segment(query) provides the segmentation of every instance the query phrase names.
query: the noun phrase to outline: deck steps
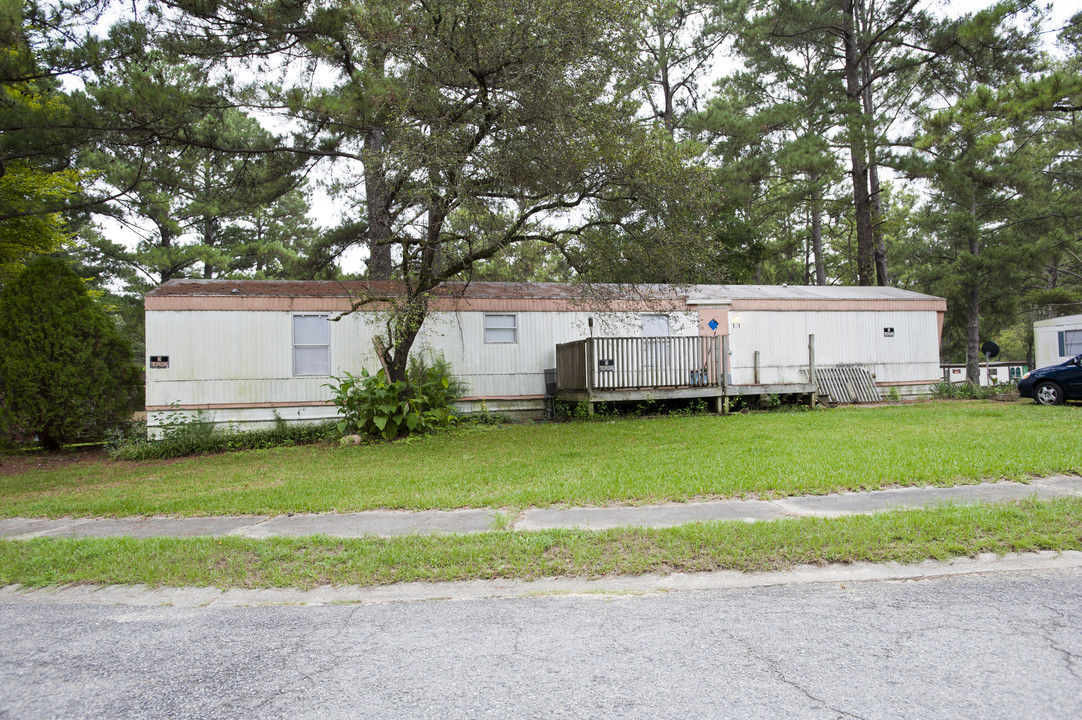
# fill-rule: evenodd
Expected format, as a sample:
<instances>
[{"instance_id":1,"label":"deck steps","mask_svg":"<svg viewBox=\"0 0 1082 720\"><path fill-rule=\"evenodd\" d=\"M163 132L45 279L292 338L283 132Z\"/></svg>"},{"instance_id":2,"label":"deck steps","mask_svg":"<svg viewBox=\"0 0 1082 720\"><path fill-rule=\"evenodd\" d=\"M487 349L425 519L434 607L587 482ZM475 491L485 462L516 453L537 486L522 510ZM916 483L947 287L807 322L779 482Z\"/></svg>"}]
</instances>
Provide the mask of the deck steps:
<instances>
[{"instance_id":1,"label":"deck steps","mask_svg":"<svg viewBox=\"0 0 1082 720\"><path fill-rule=\"evenodd\" d=\"M882 399L872 373L867 368L857 365L839 365L835 366L816 368L816 378L819 396L835 404L881 403Z\"/></svg>"}]
</instances>

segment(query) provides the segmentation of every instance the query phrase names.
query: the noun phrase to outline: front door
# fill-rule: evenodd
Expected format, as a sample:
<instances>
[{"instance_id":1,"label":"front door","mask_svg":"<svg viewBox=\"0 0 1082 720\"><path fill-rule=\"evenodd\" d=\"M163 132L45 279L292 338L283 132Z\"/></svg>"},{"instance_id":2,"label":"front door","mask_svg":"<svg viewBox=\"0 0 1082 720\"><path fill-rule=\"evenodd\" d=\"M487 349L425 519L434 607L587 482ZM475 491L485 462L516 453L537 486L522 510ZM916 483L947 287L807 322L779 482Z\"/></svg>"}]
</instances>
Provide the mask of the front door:
<instances>
[{"instance_id":1,"label":"front door","mask_svg":"<svg viewBox=\"0 0 1082 720\"><path fill-rule=\"evenodd\" d=\"M669 317L665 315L642 315L643 354L643 367L653 372L667 368L669 364L670 346L670 332ZM649 384L658 384L656 377L654 382Z\"/></svg>"}]
</instances>

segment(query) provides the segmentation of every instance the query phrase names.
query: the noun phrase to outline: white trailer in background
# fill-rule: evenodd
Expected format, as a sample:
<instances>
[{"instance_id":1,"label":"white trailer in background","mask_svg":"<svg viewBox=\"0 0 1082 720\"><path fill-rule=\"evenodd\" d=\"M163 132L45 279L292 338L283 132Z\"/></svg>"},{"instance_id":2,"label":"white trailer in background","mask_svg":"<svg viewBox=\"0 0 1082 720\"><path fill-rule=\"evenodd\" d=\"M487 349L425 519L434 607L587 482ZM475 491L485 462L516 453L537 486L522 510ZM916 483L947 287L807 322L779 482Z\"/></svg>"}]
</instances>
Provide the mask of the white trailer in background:
<instances>
[{"instance_id":1,"label":"white trailer in background","mask_svg":"<svg viewBox=\"0 0 1082 720\"><path fill-rule=\"evenodd\" d=\"M540 417L546 405L546 370L557 368L557 346L604 338L623 342L619 356L609 357L583 357L583 382L636 378L641 390L653 397L717 396L720 384L760 389L809 382L809 335L814 335L817 367L858 366L871 373L878 388L896 387L903 394L919 394L940 380L939 347L945 300L892 288L733 286L593 286L511 283L475 283L447 286L434 294L413 351L444 356L470 389L461 402L464 410L478 407ZM351 313L352 300L368 290L364 283L227 280L173 280L146 294L147 399L148 423L151 434L167 414L204 412L212 422L262 426L279 417L287 421L313 421L334 418L329 384L334 376L380 368L373 343L385 314L378 306ZM713 348L725 344L730 354L727 364ZM729 377L718 376L723 364L728 366Z\"/></svg>"},{"instance_id":2,"label":"white trailer in background","mask_svg":"<svg viewBox=\"0 0 1082 720\"><path fill-rule=\"evenodd\" d=\"M1025 362L998 361L1000 362L981 362L979 368L980 385L986 387L1011 383L1019 380L1030 370ZM966 365L962 363L942 364L943 380L955 384L961 384L966 382Z\"/></svg>"},{"instance_id":3,"label":"white trailer in background","mask_svg":"<svg viewBox=\"0 0 1082 720\"><path fill-rule=\"evenodd\" d=\"M1034 322L1034 353L1035 367L1040 368L1055 365L1082 353L1082 315L1072 315Z\"/></svg>"}]
</instances>

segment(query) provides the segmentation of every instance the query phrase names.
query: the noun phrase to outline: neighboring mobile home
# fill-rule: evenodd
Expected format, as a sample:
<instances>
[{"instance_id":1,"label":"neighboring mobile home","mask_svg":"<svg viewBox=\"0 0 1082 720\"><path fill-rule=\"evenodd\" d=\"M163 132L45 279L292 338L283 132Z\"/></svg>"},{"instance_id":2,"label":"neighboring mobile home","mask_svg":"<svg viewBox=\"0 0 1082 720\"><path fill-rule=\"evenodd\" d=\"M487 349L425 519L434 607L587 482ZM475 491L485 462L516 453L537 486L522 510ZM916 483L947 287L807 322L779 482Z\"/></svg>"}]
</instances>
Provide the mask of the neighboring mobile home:
<instances>
[{"instance_id":1,"label":"neighboring mobile home","mask_svg":"<svg viewBox=\"0 0 1082 720\"><path fill-rule=\"evenodd\" d=\"M1034 322L1034 353L1035 367L1040 368L1055 365L1082 353L1082 315L1072 315Z\"/></svg>"},{"instance_id":2,"label":"neighboring mobile home","mask_svg":"<svg viewBox=\"0 0 1082 720\"><path fill-rule=\"evenodd\" d=\"M984 387L1015 382L1021 379L1029 370L1028 366L1023 362L1001 361L997 362L980 362L979 367L979 384ZM966 365L962 363L951 363L941 365L944 381L954 384L966 383Z\"/></svg>"},{"instance_id":3,"label":"neighboring mobile home","mask_svg":"<svg viewBox=\"0 0 1082 720\"><path fill-rule=\"evenodd\" d=\"M562 375L580 373L584 385L599 393L621 390L651 397L717 396L722 384L731 395L806 391L817 376L809 353L809 336L814 336L815 367L860 366L879 388L897 387L901 394L921 394L940 379L939 350L945 300L893 288L752 286L598 286L479 282L449 285L436 292L412 352L441 353L470 388L461 405L539 416L545 408L546 369L557 368L557 346L579 366L563 366ZM343 315L370 285L362 283L231 280L173 280L146 294L147 399L148 421L152 434L167 413L205 411L215 423L264 424L279 416L288 421L312 421L335 417L328 385L333 376L380 368L373 345L383 314L378 307ZM564 383L570 399L576 396L571 385Z\"/></svg>"}]
</instances>

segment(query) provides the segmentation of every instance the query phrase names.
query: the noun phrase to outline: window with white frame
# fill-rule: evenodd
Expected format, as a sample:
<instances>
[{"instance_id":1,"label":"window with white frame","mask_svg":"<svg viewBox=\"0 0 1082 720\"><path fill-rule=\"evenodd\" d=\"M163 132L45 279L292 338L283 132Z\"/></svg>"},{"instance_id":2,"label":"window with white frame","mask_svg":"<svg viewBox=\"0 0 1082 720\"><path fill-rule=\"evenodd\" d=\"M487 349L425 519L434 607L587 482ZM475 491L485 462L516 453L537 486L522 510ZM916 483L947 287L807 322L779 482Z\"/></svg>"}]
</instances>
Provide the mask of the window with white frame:
<instances>
[{"instance_id":1,"label":"window with white frame","mask_svg":"<svg viewBox=\"0 0 1082 720\"><path fill-rule=\"evenodd\" d=\"M1058 332L1059 357L1073 357L1082 353L1082 330L1066 330Z\"/></svg>"},{"instance_id":2,"label":"window with white frame","mask_svg":"<svg viewBox=\"0 0 1082 720\"><path fill-rule=\"evenodd\" d=\"M329 315L293 315L293 375L330 375L330 346Z\"/></svg>"},{"instance_id":3,"label":"window with white frame","mask_svg":"<svg viewBox=\"0 0 1082 720\"><path fill-rule=\"evenodd\" d=\"M485 344L500 343L517 343L517 314L484 314L484 340Z\"/></svg>"}]
</instances>

